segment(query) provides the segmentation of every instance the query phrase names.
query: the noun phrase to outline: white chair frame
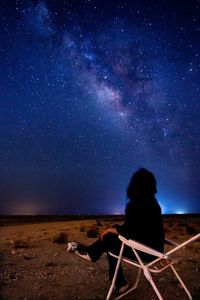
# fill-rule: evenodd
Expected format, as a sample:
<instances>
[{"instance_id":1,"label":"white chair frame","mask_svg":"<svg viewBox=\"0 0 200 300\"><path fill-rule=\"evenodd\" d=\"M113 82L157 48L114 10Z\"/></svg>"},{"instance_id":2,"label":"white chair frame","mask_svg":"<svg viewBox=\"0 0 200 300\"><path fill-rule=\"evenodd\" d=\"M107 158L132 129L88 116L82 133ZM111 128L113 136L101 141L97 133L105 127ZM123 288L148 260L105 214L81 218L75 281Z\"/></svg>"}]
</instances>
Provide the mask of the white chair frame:
<instances>
[{"instance_id":1,"label":"white chair frame","mask_svg":"<svg viewBox=\"0 0 200 300\"><path fill-rule=\"evenodd\" d=\"M175 247L166 253L162 253L151 248L145 245L133 240L127 239L120 235L118 237L122 243L119 255L116 255L110 252L109 254L117 259L117 262L114 275L112 281L110 288L107 295L106 300L110 299L112 294L115 287L115 283L117 276L120 264L123 261L137 268L138 272L135 283L126 291L113 299L118 300L124 297L137 288L142 270L145 277L150 283L157 296L159 300L164 300L154 281L152 277L151 273L160 273L168 268L170 268L186 293L189 299L192 300L192 296L173 265L176 262L172 260L170 256L174 253L188 244L200 238L200 232L198 234L180 244L178 244L169 240L165 240L166 244L173 246ZM123 256L124 247L125 245L131 247L136 257L137 261L131 260ZM148 263L143 262L138 252L139 251L155 256L155 260Z\"/></svg>"}]
</instances>

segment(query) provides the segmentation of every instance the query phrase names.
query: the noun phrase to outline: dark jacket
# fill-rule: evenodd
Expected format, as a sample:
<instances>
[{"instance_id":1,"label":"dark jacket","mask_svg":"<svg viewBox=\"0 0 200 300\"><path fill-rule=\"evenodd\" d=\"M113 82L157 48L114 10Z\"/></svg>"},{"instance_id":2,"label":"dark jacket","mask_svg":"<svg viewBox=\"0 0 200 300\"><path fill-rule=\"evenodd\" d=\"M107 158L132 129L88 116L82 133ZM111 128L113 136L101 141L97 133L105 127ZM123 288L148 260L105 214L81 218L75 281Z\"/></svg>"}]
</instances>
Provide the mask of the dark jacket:
<instances>
[{"instance_id":1,"label":"dark jacket","mask_svg":"<svg viewBox=\"0 0 200 300\"><path fill-rule=\"evenodd\" d=\"M162 219L161 209L156 199L152 198L145 201L142 199L136 201L132 201L127 204L125 214L125 221L123 225L115 225L116 230L122 235L128 239L133 239L157 250L163 253L164 249L164 243L165 237Z\"/></svg>"}]
</instances>

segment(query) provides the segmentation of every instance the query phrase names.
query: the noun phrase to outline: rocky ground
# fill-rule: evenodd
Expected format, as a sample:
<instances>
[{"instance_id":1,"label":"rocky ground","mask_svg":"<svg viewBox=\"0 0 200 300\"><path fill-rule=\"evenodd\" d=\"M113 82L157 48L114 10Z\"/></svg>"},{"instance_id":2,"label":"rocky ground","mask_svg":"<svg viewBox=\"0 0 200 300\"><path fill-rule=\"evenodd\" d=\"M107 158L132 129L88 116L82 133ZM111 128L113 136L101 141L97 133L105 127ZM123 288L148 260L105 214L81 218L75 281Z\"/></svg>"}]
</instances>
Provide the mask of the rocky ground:
<instances>
[{"instance_id":1,"label":"rocky ground","mask_svg":"<svg viewBox=\"0 0 200 300\"><path fill-rule=\"evenodd\" d=\"M92 243L100 231L113 224L113 220L97 220L85 220L18 225L1 227L0 244L0 249L1 271L0 275L1 293L1 299L8 300L41 300L54 299L63 300L80 299L84 300L101 299L105 299L109 286L106 255L101 258L97 263L90 263L74 255L66 252L66 244L67 240L77 240L83 243L88 244ZM176 267L192 294L194 299L200 299L200 240L191 244L174 256L178 262ZM200 221L198 218L187 220L172 218L166 218L164 222L167 237L177 242L181 242L191 237L200 231ZM161 277L155 276L156 281L165 300L169 300L188 299L171 273L166 270ZM143 277L136 291L125 298L137 300L146 299L157 299L152 289ZM130 283L134 278L137 273L128 266L124 266L127 279Z\"/></svg>"}]
</instances>

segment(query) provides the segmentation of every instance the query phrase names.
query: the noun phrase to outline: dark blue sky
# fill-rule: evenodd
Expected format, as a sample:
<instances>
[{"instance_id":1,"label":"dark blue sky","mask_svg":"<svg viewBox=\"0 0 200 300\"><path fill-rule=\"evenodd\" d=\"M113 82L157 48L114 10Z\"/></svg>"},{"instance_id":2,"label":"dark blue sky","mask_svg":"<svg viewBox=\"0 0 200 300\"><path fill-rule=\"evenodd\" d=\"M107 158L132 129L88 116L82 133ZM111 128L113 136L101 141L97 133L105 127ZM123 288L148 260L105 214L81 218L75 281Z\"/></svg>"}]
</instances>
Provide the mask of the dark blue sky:
<instances>
[{"instance_id":1,"label":"dark blue sky","mask_svg":"<svg viewBox=\"0 0 200 300\"><path fill-rule=\"evenodd\" d=\"M131 174L141 166L148 168L155 174L158 184L158 198L164 213L185 213L200 212L200 90L200 1L120 1L116 0L100 1L91 0L83 1L10 1L2 0L1 4L0 21L0 146L0 212L20 214L77 213L123 213L126 202L126 190Z\"/></svg>"}]
</instances>

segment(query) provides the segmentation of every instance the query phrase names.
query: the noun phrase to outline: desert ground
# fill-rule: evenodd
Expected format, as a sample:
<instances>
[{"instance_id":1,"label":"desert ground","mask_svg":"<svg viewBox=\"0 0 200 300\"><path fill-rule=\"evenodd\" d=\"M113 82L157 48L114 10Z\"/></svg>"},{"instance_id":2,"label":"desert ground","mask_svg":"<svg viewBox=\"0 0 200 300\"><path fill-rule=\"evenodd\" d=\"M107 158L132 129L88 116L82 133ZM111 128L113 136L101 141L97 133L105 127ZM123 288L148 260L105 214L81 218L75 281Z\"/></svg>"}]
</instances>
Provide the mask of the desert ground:
<instances>
[{"instance_id":1,"label":"desert ground","mask_svg":"<svg viewBox=\"0 0 200 300\"><path fill-rule=\"evenodd\" d=\"M1 224L0 231L0 254L1 270L0 275L1 295L1 299L8 300L45 300L50 299L67 300L80 299L84 300L101 299L105 299L109 288L108 269L106 254L97 263L92 263L84 260L71 253L66 253L67 241L79 241L87 245L95 241L99 233L107 227L123 221L112 218L94 218L92 219L46 222L30 224ZM176 267L193 296L193 299L200 299L200 241L199 239L178 252L174 257L177 262ZM191 217L179 216L169 216L164 218L166 237L176 242L180 243L200 232L200 220L199 216ZM164 271L160 277L155 274L155 280L165 300L188 299L180 285L179 285L170 271ZM149 284L142 275L142 279L137 289L126 297L124 299L144 300L157 298ZM134 279L137 271L124 264L125 275L129 283Z\"/></svg>"}]
</instances>

